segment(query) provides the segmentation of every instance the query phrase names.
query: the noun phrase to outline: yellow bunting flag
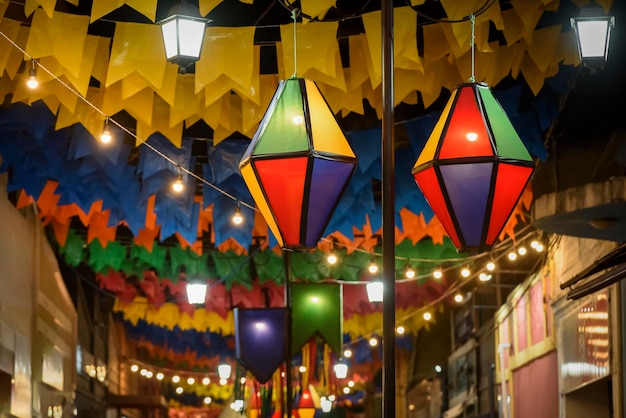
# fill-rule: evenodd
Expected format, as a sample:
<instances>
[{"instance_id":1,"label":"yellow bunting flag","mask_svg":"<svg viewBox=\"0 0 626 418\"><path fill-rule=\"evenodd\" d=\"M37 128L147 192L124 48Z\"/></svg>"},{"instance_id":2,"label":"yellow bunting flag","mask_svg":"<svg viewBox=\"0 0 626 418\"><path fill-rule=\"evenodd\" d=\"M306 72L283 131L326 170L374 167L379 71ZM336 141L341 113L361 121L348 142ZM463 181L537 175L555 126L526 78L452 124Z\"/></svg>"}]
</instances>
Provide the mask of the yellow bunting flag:
<instances>
[{"instance_id":1,"label":"yellow bunting flag","mask_svg":"<svg viewBox=\"0 0 626 418\"><path fill-rule=\"evenodd\" d=\"M156 14L157 0L93 0L92 5L90 21L93 22L101 18L111 12L121 7L125 4L134 9L154 22Z\"/></svg>"},{"instance_id":2,"label":"yellow bunting flag","mask_svg":"<svg viewBox=\"0 0 626 418\"><path fill-rule=\"evenodd\" d=\"M24 10L25 16L30 16L40 5L43 9L43 10L49 18L53 18L52 17L54 13L57 0L26 0L24 4Z\"/></svg>"},{"instance_id":3,"label":"yellow bunting flag","mask_svg":"<svg viewBox=\"0 0 626 418\"><path fill-rule=\"evenodd\" d=\"M149 136L156 132L160 132L164 136L177 147L181 146L183 126L182 121L170 128L169 121L169 111L170 107L164 100L157 96L154 97L154 109L151 123L144 123L137 120L137 145L147 140Z\"/></svg>"},{"instance_id":4,"label":"yellow bunting flag","mask_svg":"<svg viewBox=\"0 0 626 418\"><path fill-rule=\"evenodd\" d=\"M202 16L206 16L208 14L224 0L199 0L199 7L200 13Z\"/></svg>"},{"instance_id":5,"label":"yellow bunting flag","mask_svg":"<svg viewBox=\"0 0 626 418\"><path fill-rule=\"evenodd\" d=\"M162 87L165 74L166 66L170 65L165 58L165 51L162 39L161 30L158 25L118 22L115 31L107 75L106 86L110 86L135 71L142 75L151 85L158 89Z\"/></svg>"},{"instance_id":6,"label":"yellow bunting flag","mask_svg":"<svg viewBox=\"0 0 626 418\"><path fill-rule=\"evenodd\" d=\"M90 106L80 99L77 103L73 113L63 105L59 107L59 111L57 115L55 129L58 130L79 123L87 129L93 137L98 138L102 131L104 125L105 117L91 106ZM90 87L86 95L87 100L96 107L100 107L103 99L103 90L94 87Z\"/></svg>"},{"instance_id":7,"label":"yellow bunting flag","mask_svg":"<svg viewBox=\"0 0 626 418\"><path fill-rule=\"evenodd\" d=\"M301 3L302 8L302 12L307 15L313 17L317 17L323 19L329 9L335 6L337 0L302 0Z\"/></svg>"},{"instance_id":8,"label":"yellow bunting flag","mask_svg":"<svg viewBox=\"0 0 626 418\"><path fill-rule=\"evenodd\" d=\"M336 57L338 52L338 44L336 38L338 26L338 22L315 22L305 25L300 23L296 24L297 38L297 71L299 76L306 78L311 70L315 71L333 78L343 76L343 72L337 73ZM290 77L294 72L294 50L293 23L280 26L282 55L277 50L278 60L282 58L285 74L278 74L283 79ZM310 76L308 76L316 81L321 81Z\"/></svg>"},{"instance_id":9,"label":"yellow bunting flag","mask_svg":"<svg viewBox=\"0 0 626 418\"><path fill-rule=\"evenodd\" d=\"M43 10L37 10L34 15L28 39L25 50L27 54L34 58L38 58L46 56L52 56L67 69L72 76L79 77L83 58L83 53L86 40L89 21L86 16L82 16L57 12L52 19L46 15Z\"/></svg>"},{"instance_id":10,"label":"yellow bunting flag","mask_svg":"<svg viewBox=\"0 0 626 418\"><path fill-rule=\"evenodd\" d=\"M207 27L203 47L203 53L200 59L196 64L196 92L198 92L209 84L217 80L220 75L225 75L245 89L249 88L252 81L255 55L254 50L254 27L229 28L219 27Z\"/></svg>"}]
</instances>

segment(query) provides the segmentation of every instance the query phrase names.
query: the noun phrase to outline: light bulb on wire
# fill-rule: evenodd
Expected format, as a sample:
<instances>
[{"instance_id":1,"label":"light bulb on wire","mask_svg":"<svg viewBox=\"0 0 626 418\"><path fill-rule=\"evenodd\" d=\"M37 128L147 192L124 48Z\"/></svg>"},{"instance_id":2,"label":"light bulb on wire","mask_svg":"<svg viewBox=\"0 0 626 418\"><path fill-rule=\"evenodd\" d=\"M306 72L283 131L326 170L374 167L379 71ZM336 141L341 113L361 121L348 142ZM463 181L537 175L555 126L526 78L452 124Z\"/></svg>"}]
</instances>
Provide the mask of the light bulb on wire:
<instances>
[{"instance_id":1,"label":"light bulb on wire","mask_svg":"<svg viewBox=\"0 0 626 418\"><path fill-rule=\"evenodd\" d=\"M337 256L334 251L331 251L327 258L327 262L332 265L336 264L338 260Z\"/></svg>"},{"instance_id":2,"label":"light bulb on wire","mask_svg":"<svg viewBox=\"0 0 626 418\"><path fill-rule=\"evenodd\" d=\"M486 264L486 269L489 271L494 271L496 267L495 261L491 260Z\"/></svg>"},{"instance_id":3,"label":"light bulb on wire","mask_svg":"<svg viewBox=\"0 0 626 418\"><path fill-rule=\"evenodd\" d=\"M244 219L239 204L238 204L234 214L233 215L231 219L234 225L240 225L242 224Z\"/></svg>"},{"instance_id":4,"label":"light bulb on wire","mask_svg":"<svg viewBox=\"0 0 626 418\"><path fill-rule=\"evenodd\" d=\"M375 257L372 255L370 262L370 265L368 266L368 270L370 274L376 274L378 271L378 266L376 263Z\"/></svg>"},{"instance_id":5,"label":"light bulb on wire","mask_svg":"<svg viewBox=\"0 0 626 418\"><path fill-rule=\"evenodd\" d=\"M443 277L443 273L441 269L439 268L433 272L433 277L438 280L442 278Z\"/></svg>"},{"instance_id":6,"label":"light bulb on wire","mask_svg":"<svg viewBox=\"0 0 626 418\"><path fill-rule=\"evenodd\" d=\"M183 180L183 176L181 172L179 167L176 179L173 183L172 186L172 190L176 193L180 193L184 190L185 186Z\"/></svg>"},{"instance_id":7,"label":"light bulb on wire","mask_svg":"<svg viewBox=\"0 0 626 418\"><path fill-rule=\"evenodd\" d=\"M508 259L511 261L515 261L517 258L517 253L514 251L512 251L508 253Z\"/></svg>"},{"instance_id":8,"label":"light bulb on wire","mask_svg":"<svg viewBox=\"0 0 626 418\"><path fill-rule=\"evenodd\" d=\"M518 248L518 254L521 256L523 256L527 254L527 251L526 247L522 246Z\"/></svg>"},{"instance_id":9,"label":"light bulb on wire","mask_svg":"<svg viewBox=\"0 0 626 418\"><path fill-rule=\"evenodd\" d=\"M109 118L106 118L102 132L100 136L100 140L103 144L107 144L111 142L112 138L112 134L109 125Z\"/></svg>"},{"instance_id":10,"label":"light bulb on wire","mask_svg":"<svg viewBox=\"0 0 626 418\"><path fill-rule=\"evenodd\" d=\"M454 297L455 302L460 303L462 303L464 299L463 295L459 293L456 293Z\"/></svg>"},{"instance_id":11,"label":"light bulb on wire","mask_svg":"<svg viewBox=\"0 0 626 418\"><path fill-rule=\"evenodd\" d=\"M469 277L471 273L469 267L465 266L461 271L461 275L465 278Z\"/></svg>"},{"instance_id":12,"label":"light bulb on wire","mask_svg":"<svg viewBox=\"0 0 626 418\"><path fill-rule=\"evenodd\" d=\"M416 273L415 271L410 264L407 264L405 267L405 277L408 279L412 279L415 277Z\"/></svg>"},{"instance_id":13,"label":"light bulb on wire","mask_svg":"<svg viewBox=\"0 0 626 418\"><path fill-rule=\"evenodd\" d=\"M27 85L30 89L34 89L38 87L39 83L37 77L36 61L35 60L31 60L31 67L29 71L29 77L27 81Z\"/></svg>"},{"instance_id":14,"label":"light bulb on wire","mask_svg":"<svg viewBox=\"0 0 626 418\"><path fill-rule=\"evenodd\" d=\"M423 319L426 321L430 321L432 318L432 314L429 312L425 312L423 315Z\"/></svg>"}]
</instances>

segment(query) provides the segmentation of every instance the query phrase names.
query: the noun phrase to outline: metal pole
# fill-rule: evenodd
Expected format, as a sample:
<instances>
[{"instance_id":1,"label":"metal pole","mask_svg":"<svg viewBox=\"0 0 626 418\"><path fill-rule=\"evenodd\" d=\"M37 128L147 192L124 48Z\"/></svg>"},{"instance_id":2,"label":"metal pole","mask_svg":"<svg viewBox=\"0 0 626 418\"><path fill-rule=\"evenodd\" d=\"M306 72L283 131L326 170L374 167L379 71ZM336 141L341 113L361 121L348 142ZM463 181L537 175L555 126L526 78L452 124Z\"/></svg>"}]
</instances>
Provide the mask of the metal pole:
<instances>
[{"instance_id":1,"label":"metal pole","mask_svg":"<svg viewBox=\"0 0 626 418\"><path fill-rule=\"evenodd\" d=\"M286 373L286 390L285 399L286 407L285 409L287 418L292 418L292 381L291 358L292 343L291 342L292 337L291 322L292 317L291 310L291 298L290 275L290 251L283 251L283 257L285 273L285 305L287 309L288 324L287 329L287 353L285 373Z\"/></svg>"},{"instance_id":2,"label":"metal pole","mask_svg":"<svg viewBox=\"0 0 626 418\"><path fill-rule=\"evenodd\" d=\"M488 392L489 402L489 418L495 418L495 364L491 363L489 366L488 379L488 384L489 388Z\"/></svg>"},{"instance_id":3,"label":"metal pole","mask_svg":"<svg viewBox=\"0 0 626 418\"><path fill-rule=\"evenodd\" d=\"M381 7L382 57L382 96L383 102L382 135L382 231L383 266L382 270L384 294L383 299L383 383L382 387L383 395L382 418L396 418L395 357L395 222L394 129L393 69L394 71L393 54L394 45L393 36L394 17L393 12L393 0L382 0Z\"/></svg>"}]
</instances>

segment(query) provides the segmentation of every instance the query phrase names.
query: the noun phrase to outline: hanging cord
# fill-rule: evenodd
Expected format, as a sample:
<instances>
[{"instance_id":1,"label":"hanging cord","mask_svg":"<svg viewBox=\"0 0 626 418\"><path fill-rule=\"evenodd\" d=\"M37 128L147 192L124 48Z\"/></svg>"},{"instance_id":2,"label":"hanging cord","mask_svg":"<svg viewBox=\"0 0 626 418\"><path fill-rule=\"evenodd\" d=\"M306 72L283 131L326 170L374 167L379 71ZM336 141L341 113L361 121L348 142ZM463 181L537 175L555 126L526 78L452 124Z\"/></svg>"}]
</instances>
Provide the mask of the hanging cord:
<instances>
[{"instance_id":1,"label":"hanging cord","mask_svg":"<svg viewBox=\"0 0 626 418\"><path fill-rule=\"evenodd\" d=\"M470 82L473 83L475 82L475 15L470 13L469 18L471 25L471 36L470 40L471 56L471 75L469 79Z\"/></svg>"},{"instance_id":2,"label":"hanging cord","mask_svg":"<svg viewBox=\"0 0 626 418\"><path fill-rule=\"evenodd\" d=\"M291 14L293 22L293 43L294 65L294 72L292 76L293 79L297 78L297 17L299 10L295 8L291 10Z\"/></svg>"}]
</instances>

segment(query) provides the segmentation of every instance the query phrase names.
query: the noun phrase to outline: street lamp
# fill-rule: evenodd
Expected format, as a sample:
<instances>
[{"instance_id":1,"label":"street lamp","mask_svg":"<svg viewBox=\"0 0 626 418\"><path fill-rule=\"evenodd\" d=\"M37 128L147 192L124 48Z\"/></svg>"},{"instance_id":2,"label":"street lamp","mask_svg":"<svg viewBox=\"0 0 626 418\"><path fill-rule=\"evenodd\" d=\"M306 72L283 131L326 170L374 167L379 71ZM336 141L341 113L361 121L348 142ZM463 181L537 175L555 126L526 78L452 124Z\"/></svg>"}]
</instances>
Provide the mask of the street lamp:
<instances>
[{"instance_id":1,"label":"street lamp","mask_svg":"<svg viewBox=\"0 0 626 418\"><path fill-rule=\"evenodd\" d=\"M366 288L369 302L373 303L376 302L383 302L383 281L373 281L366 284Z\"/></svg>"},{"instance_id":2,"label":"street lamp","mask_svg":"<svg viewBox=\"0 0 626 418\"><path fill-rule=\"evenodd\" d=\"M201 52L207 20L201 17L198 8L191 5L183 0L171 8L166 19L159 22L161 26L167 60L172 62L178 65L181 73L185 73L188 67L199 59Z\"/></svg>"},{"instance_id":3,"label":"street lamp","mask_svg":"<svg viewBox=\"0 0 626 418\"><path fill-rule=\"evenodd\" d=\"M601 66L607 61L611 30L615 24L615 17L606 15L602 7L594 2L582 8L580 16L570 19L572 27L576 34L577 41L580 58L584 65L592 67Z\"/></svg>"}]
</instances>

